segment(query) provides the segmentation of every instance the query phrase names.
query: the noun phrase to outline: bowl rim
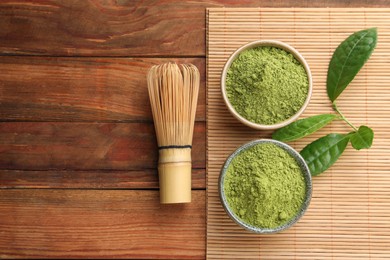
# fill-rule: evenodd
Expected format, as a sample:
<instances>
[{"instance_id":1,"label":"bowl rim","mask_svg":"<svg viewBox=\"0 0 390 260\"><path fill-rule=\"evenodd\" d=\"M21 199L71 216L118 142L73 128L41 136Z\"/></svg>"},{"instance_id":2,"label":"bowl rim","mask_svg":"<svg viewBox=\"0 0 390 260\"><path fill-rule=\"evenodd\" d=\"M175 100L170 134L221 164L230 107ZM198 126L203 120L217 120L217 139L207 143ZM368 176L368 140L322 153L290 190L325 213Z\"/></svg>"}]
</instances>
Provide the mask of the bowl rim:
<instances>
[{"instance_id":1,"label":"bowl rim","mask_svg":"<svg viewBox=\"0 0 390 260\"><path fill-rule=\"evenodd\" d=\"M312 76L310 68L308 64L302 55L294 48L290 45L281 41L275 40L257 40L245 44L240 47L233 52L228 59L225 64L221 76L221 86L222 96L225 103L228 109L232 115L242 123L252 128L259 130L268 130L277 129L287 125L291 123L297 119L304 111L308 105L310 101L312 94L313 83ZM238 113L234 108L230 102L227 96L226 89L226 75L228 70L233 62L238 56L242 52L248 49L260 46L267 46L279 48L284 50L290 53L303 65L307 75L309 83L308 92L306 99L304 103L300 109L293 115L289 118L284 121L271 125L267 125L255 123L245 118Z\"/></svg>"},{"instance_id":2,"label":"bowl rim","mask_svg":"<svg viewBox=\"0 0 390 260\"><path fill-rule=\"evenodd\" d=\"M312 196L312 177L308 166L302 156L293 148L285 143L276 140L270 139L257 139L246 143L242 145L229 155L226 160L222 167L219 178L218 183L218 189L220 201L225 211L230 218L237 224L246 230L255 233L262 234L275 233L280 232L289 228L295 224L304 215L306 211L309 206ZM305 199L298 213L295 217L285 224L275 228L263 228L250 225L239 219L230 208L227 201L224 190L224 181L227 169L234 157L246 149L261 143L271 143L275 144L280 147L286 151L295 158L300 166L303 173L306 185L306 192Z\"/></svg>"}]
</instances>

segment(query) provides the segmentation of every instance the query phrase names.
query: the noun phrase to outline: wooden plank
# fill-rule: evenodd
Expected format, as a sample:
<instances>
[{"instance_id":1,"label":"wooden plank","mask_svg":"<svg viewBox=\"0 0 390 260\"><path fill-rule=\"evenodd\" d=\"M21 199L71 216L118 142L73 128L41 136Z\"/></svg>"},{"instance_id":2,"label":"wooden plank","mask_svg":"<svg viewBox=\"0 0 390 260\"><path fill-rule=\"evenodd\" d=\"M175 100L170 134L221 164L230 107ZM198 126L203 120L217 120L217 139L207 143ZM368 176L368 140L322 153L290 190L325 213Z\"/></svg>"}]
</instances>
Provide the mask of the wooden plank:
<instances>
[{"instance_id":1,"label":"wooden plank","mask_svg":"<svg viewBox=\"0 0 390 260\"><path fill-rule=\"evenodd\" d=\"M151 65L172 61L180 63L193 63L199 68L201 76L201 84L196 118L201 121L205 121L205 58L197 58L166 59L154 58L135 58L131 59L109 58L61 58L39 57L1 57L0 62L0 120L35 121L128 121L134 120L151 121L152 117L147 89L146 75Z\"/></svg>"},{"instance_id":2,"label":"wooden plank","mask_svg":"<svg viewBox=\"0 0 390 260\"><path fill-rule=\"evenodd\" d=\"M113 171L109 170L99 171L78 171L52 170L44 171L0 170L0 188L41 188L48 189L52 188L89 189L158 189L158 175L157 170L145 169L146 170L128 171ZM206 185L205 176L205 169L193 169L192 180L192 189L205 189Z\"/></svg>"},{"instance_id":3,"label":"wooden plank","mask_svg":"<svg viewBox=\"0 0 390 260\"><path fill-rule=\"evenodd\" d=\"M51 122L2 122L0 126L0 169L21 170L53 170L57 169L76 170L125 170L156 169L158 153L153 124L149 123L73 123ZM195 124L192 154L193 168L205 169L205 137L205 122L199 122Z\"/></svg>"},{"instance_id":4,"label":"wooden plank","mask_svg":"<svg viewBox=\"0 0 390 260\"><path fill-rule=\"evenodd\" d=\"M149 259L173 258L180 259L205 259L205 190L192 191L193 201L188 204L164 205L159 204L158 191L138 190L55 190L30 189L26 190L0 190L0 258L126 258Z\"/></svg>"},{"instance_id":5,"label":"wooden plank","mask_svg":"<svg viewBox=\"0 0 390 260\"><path fill-rule=\"evenodd\" d=\"M187 56L205 56L205 8L226 6L235 7L241 6L251 7L260 6L259 1L255 0L234 1L212 0L180 1L109 1L43 0L39 1L29 0L18 1L8 0L3 0L0 5L0 53L5 54L31 55L90 56L147 56L164 55ZM322 7L377 7L388 6L388 0L367 1L363 0L344 0L310 1L297 0L277 1L268 0L261 2L261 6L266 7Z\"/></svg>"}]
</instances>

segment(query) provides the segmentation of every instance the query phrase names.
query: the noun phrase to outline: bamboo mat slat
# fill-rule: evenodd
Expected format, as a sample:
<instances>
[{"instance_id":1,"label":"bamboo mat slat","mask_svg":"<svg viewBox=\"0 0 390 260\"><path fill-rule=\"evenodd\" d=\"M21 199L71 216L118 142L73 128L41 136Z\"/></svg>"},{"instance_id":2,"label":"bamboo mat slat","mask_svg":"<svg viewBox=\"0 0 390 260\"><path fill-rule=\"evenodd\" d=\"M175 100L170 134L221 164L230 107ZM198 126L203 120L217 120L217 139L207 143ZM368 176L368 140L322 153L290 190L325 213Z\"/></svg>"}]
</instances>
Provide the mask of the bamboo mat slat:
<instances>
[{"instance_id":1,"label":"bamboo mat slat","mask_svg":"<svg viewBox=\"0 0 390 260\"><path fill-rule=\"evenodd\" d=\"M380 8L357 8L353 9L331 8L211 8L207 10L207 190L208 197L207 220L207 259L383 259L390 258L390 119L390 9ZM254 131L240 124L231 116L225 107L220 92L220 77L223 66L230 54L241 45L250 41L261 39L273 39L283 41L295 47L306 59L312 70L314 86L311 102L301 118L332 111L330 102L326 94L326 74L329 61L334 50L340 42L353 32L372 27L378 27L378 45L371 58L347 89L338 99L338 106L355 125L366 124L374 129L375 137L372 148L368 150L355 151L350 145L336 164L322 175L313 178L313 196L309 209L303 218L292 228L282 233L269 235L258 235L248 233L232 222L224 212L219 200L217 184L221 167L228 155L240 145L253 139L262 138L270 138L272 131ZM290 144L298 150L317 138L331 132L347 133L351 130L343 122L334 122L315 134Z\"/></svg>"}]
</instances>

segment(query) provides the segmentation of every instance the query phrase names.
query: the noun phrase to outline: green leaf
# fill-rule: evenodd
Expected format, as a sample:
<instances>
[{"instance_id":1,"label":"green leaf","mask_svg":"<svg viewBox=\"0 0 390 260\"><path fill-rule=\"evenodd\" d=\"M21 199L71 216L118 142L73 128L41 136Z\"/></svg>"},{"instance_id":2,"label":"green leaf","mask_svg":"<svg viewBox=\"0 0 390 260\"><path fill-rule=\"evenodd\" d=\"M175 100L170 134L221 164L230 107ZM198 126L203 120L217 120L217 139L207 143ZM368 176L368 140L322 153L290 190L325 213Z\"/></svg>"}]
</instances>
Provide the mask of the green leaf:
<instances>
[{"instance_id":1,"label":"green leaf","mask_svg":"<svg viewBox=\"0 0 390 260\"><path fill-rule=\"evenodd\" d=\"M366 126L363 125L359 127L358 131L353 133L351 136L351 143L353 147L357 150L368 148L370 148L372 144L374 136L374 133L372 129Z\"/></svg>"},{"instance_id":2,"label":"green leaf","mask_svg":"<svg viewBox=\"0 0 390 260\"><path fill-rule=\"evenodd\" d=\"M333 133L318 139L311 143L306 146L300 153L307 163L309 168L312 175L315 176L327 170L330 166L334 164L341 155L345 149L351 136L347 135L337 134Z\"/></svg>"},{"instance_id":3,"label":"green leaf","mask_svg":"<svg viewBox=\"0 0 390 260\"><path fill-rule=\"evenodd\" d=\"M371 28L369 29L360 31L351 35L338 46L333 55L328 68L327 83L327 92L329 97L332 102L336 100L337 98L343 91L356 75L368 59L376 46L377 40L377 32L376 28Z\"/></svg>"},{"instance_id":4,"label":"green leaf","mask_svg":"<svg viewBox=\"0 0 390 260\"><path fill-rule=\"evenodd\" d=\"M298 120L284 127L279 129L273 133L272 138L281 141L285 142L292 141L299 139L315 132L323 127L329 123L338 116L331 114L321 114L323 115L318 115L303 119Z\"/></svg>"}]
</instances>

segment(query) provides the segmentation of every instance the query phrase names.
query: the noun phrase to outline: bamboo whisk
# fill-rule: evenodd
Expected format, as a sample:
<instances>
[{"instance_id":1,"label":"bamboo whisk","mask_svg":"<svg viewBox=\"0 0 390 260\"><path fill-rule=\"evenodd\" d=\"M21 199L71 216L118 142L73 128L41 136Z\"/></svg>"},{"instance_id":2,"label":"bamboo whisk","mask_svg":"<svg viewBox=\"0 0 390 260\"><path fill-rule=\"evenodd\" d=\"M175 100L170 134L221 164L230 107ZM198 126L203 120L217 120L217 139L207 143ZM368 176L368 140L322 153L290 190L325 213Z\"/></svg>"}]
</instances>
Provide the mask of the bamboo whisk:
<instances>
[{"instance_id":1,"label":"bamboo whisk","mask_svg":"<svg viewBox=\"0 0 390 260\"><path fill-rule=\"evenodd\" d=\"M159 160L158 165L160 192L160 203L182 203L191 202L191 151L197 101L198 97L200 77L198 69L193 64L186 64L178 65L174 63L168 63L154 66L149 71L147 78L149 95L159 150Z\"/></svg>"}]
</instances>

